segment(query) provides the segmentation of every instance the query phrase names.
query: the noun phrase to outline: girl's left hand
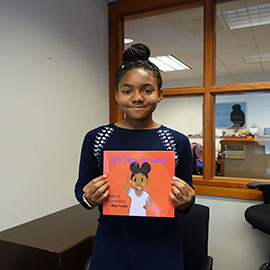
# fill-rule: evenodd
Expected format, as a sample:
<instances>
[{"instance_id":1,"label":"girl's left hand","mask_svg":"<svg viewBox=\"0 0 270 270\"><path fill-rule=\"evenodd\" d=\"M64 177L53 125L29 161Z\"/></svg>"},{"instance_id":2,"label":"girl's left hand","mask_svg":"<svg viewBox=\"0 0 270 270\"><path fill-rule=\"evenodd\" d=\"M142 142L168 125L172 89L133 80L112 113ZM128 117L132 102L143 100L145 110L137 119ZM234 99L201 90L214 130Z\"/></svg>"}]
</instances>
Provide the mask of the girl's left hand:
<instances>
[{"instance_id":1,"label":"girl's left hand","mask_svg":"<svg viewBox=\"0 0 270 270\"><path fill-rule=\"evenodd\" d=\"M189 185L184 181L174 176L172 182L172 191L169 195L176 209L182 211L188 209L192 201L192 199L195 195L195 193L191 186Z\"/></svg>"}]
</instances>

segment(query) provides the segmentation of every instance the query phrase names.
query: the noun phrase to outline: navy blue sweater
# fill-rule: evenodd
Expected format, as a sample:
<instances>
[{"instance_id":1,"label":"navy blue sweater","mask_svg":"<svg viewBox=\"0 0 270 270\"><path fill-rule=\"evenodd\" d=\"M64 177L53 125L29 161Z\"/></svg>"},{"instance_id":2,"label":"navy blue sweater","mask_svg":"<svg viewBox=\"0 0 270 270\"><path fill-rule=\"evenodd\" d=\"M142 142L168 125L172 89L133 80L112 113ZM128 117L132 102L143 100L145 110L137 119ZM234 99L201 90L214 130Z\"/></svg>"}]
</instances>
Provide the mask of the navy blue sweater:
<instances>
[{"instance_id":1,"label":"navy blue sweater","mask_svg":"<svg viewBox=\"0 0 270 270\"><path fill-rule=\"evenodd\" d=\"M165 270L183 269L181 242L177 233L176 219L172 218L168 218L119 216L110 216L102 215L102 206L99 206L100 215L90 269L97 270L121 270L146 269ZM111 123L110 125L102 126L87 133L83 143L79 171L79 177L75 186L75 194L77 199L84 207L89 208L82 200L83 188L89 181L103 174L103 150L156 151L175 151L175 175L185 181L192 186L192 160L189 140L185 135L164 126L155 129L143 130L131 130L120 128Z\"/></svg>"}]
</instances>

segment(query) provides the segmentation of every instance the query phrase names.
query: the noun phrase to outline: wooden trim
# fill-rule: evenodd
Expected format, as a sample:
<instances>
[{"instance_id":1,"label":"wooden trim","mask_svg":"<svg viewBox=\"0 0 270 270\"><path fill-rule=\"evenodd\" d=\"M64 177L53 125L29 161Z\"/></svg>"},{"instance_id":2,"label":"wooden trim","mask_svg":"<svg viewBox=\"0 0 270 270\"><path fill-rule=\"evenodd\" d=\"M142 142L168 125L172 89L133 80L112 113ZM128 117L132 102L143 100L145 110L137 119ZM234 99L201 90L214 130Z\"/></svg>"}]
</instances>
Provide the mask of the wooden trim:
<instances>
[{"instance_id":1,"label":"wooden trim","mask_svg":"<svg viewBox=\"0 0 270 270\"><path fill-rule=\"evenodd\" d=\"M216 57L215 50L215 7L214 0L205 0L204 5L204 86L206 91L204 96L203 109L203 137L204 152L203 156L204 160L204 178L207 180L212 178L215 172L215 136L214 138L215 131L215 127L213 119L215 119L215 98L210 92L210 86L215 84L215 61Z\"/></svg>"},{"instance_id":2,"label":"wooden trim","mask_svg":"<svg viewBox=\"0 0 270 270\"><path fill-rule=\"evenodd\" d=\"M215 0L205 0L204 3L204 85L206 88L210 88L210 86L215 85L216 74L215 73L216 67L215 69L216 55L216 47L215 40L216 40L215 36L216 34L215 29L215 25L216 9Z\"/></svg>"},{"instance_id":3,"label":"wooden trim","mask_svg":"<svg viewBox=\"0 0 270 270\"><path fill-rule=\"evenodd\" d=\"M194 176L193 179L193 183L195 188L196 194L204 195L217 196L246 199L259 200L263 200L263 196L261 191L257 190L252 190L247 187L247 184L251 182L262 182L262 179L241 178L215 177L206 182L202 177ZM263 179L264 182L270 182L270 180Z\"/></svg>"},{"instance_id":4,"label":"wooden trim","mask_svg":"<svg viewBox=\"0 0 270 270\"><path fill-rule=\"evenodd\" d=\"M215 98L210 92L206 92L204 96L203 113L203 144L204 148L203 155L204 165L204 169L203 174L205 179L208 180L212 178L215 174L215 135L214 137L215 131L215 122L211 119L215 119L215 111L214 107L215 103Z\"/></svg>"},{"instance_id":5,"label":"wooden trim","mask_svg":"<svg viewBox=\"0 0 270 270\"><path fill-rule=\"evenodd\" d=\"M208 180L210 181L206 181L202 178L204 177L197 176L193 176L193 183L197 185L213 186L222 187L231 187L235 188L248 189L247 186L248 183L253 182L270 182L270 180L266 179L261 180L263 179L247 178L225 177L215 177L211 179Z\"/></svg>"},{"instance_id":6,"label":"wooden trim","mask_svg":"<svg viewBox=\"0 0 270 270\"><path fill-rule=\"evenodd\" d=\"M109 20L109 77L109 97L110 123L112 123L120 120L124 117L115 99L115 84L114 80L116 72L122 61L121 57L124 46L123 42L124 36L124 23L123 18L119 17L114 14L110 13Z\"/></svg>"},{"instance_id":7,"label":"wooden trim","mask_svg":"<svg viewBox=\"0 0 270 270\"><path fill-rule=\"evenodd\" d=\"M218 85L214 85L210 87L211 93L216 94L230 94L235 93L233 94L238 94L242 92L263 92L261 91L269 92L270 90L270 82L268 81L264 82L254 82L246 83L232 84Z\"/></svg>"},{"instance_id":8,"label":"wooden trim","mask_svg":"<svg viewBox=\"0 0 270 270\"><path fill-rule=\"evenodd\" d=\"M163 95L165 97L174 96L191 95L203 95L205 92L205 87L188 87L184 88L168 88L162 89Z\"/></svg>"},{"instance_id":9,"label":"wooden trim","mask_svg":"<svg viewBox=\"0 0 270 270\"><path fill-rule=\"evenodd\" d=\"M176 8L182 9L195 7L203 4L203 0L165 0L167 1L161 0L135 0L137 1L131 0L124 0L120 1L112 2L108 4L109 10L111 12L118 15L118 16L125 17L137 15L144 16L149 13L154 13L152 12L158 13L160 10L164 13L175 11Z\"/></svg>"},{"instance_id":10,"label":"wooden trim","mask_svg":"<svg viewBox=\"0 0 270 270\"><path fill-rule=\"evenodd\" d=\"M196 194L201 195L215 196L222 197L236 198L252 200L263 200L262 194L260 191L254 190L237 188L227 187L222 187L206 185L197 185L195 184L194 186Z\"/></svg>"}]
</instances>

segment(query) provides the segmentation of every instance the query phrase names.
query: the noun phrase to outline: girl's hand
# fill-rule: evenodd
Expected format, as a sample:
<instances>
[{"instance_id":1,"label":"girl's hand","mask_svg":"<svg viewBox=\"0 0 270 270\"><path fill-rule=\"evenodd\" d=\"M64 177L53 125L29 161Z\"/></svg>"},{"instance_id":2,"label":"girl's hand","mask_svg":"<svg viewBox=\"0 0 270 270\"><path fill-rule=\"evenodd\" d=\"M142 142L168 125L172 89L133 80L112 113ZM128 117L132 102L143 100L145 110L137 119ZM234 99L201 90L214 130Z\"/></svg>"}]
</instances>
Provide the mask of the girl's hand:
<instances>
[{"instance_id":1,"label":"girl's hand","mask_svg":"<svg viewBox=\"0 0 270 270\"><path fill-rule=\"evenodd\" d=\"M108 190L109 185L108 183L107 176L105 175L103 175L96 178L91 181L85 186L84 185L83 191L85 194L86 198L92 206L101 205L109 196L109 188Z\"/></svg>"},{"instance_id":2,"label":"girl's hand","mask_svg":"<svg viewBox=\"0 0 270 270\"><path fill-rule=\"evenodd\" d=\"M150 200L142 207L145 209L149 208L152 204L152 201Z\"/></svg>"},{"instance_id":3,"label":"girl's hand","mask_svg":"<svg viewBox=\"0 0 270 270\"><path fill-rule=\"evenodd\" d=\"M182 211L188 209L192 201L192 199L195 195L195 193L193 189L184 181L174 176L172 182L172 191L169 195L176 209Z\"/></svg>"}]
</instances>

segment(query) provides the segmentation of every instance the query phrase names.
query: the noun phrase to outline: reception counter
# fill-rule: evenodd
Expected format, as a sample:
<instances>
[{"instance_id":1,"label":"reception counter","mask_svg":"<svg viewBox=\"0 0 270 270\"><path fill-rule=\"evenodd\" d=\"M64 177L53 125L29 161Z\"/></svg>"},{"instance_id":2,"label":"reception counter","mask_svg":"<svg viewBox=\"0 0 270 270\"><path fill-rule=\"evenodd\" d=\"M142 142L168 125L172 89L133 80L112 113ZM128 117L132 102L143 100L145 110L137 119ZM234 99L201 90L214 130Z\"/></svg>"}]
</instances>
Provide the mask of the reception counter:
<instances>
[{"instance_id":1,"label":"reception counter","mask_svg":"<svg viewBox=\"0 0 270 270\"><path fill-rule=\"evenodd\" d=\"M232 177L254 178L263 179L270 179L270 157L269 150L270 138L251 138L225 137L220 141L221 147L221 161L220 159L221 176Z\"/></svg>"}]
</instances>

